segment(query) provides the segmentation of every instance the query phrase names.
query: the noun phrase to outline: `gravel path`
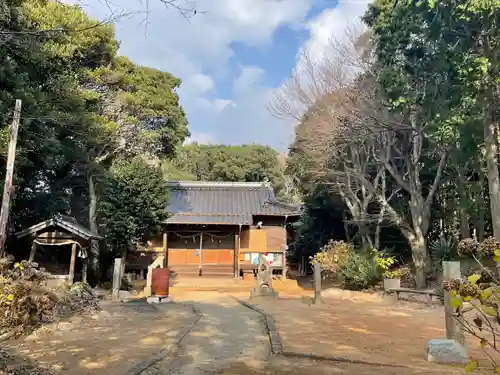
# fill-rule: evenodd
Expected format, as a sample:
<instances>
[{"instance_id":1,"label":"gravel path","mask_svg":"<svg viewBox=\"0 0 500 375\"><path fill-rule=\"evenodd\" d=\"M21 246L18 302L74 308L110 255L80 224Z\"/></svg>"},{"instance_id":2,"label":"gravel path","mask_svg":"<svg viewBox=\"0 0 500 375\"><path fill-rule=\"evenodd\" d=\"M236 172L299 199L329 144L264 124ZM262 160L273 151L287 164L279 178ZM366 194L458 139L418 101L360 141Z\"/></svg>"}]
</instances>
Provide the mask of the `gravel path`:
<instances>
[{"instance_id":1,"label":"gravel path","mask_svg":"<svg viewBox=\"0 0 500 375\"><path fill-rule=\"evenodd\" d=\"M270 350L269 343L263 320L259 314L242 306L232 298L219 293L189 293L176 297L174 301L188 304L197 308L202 315L200 320L182 341L178 354L173 358L166 358L145 371L140 375L160 375L173 374L186 375L219 373L227 368L229 364L244 363L249 367L261 368L266 365Z\"/></svg>"}]
</instances>

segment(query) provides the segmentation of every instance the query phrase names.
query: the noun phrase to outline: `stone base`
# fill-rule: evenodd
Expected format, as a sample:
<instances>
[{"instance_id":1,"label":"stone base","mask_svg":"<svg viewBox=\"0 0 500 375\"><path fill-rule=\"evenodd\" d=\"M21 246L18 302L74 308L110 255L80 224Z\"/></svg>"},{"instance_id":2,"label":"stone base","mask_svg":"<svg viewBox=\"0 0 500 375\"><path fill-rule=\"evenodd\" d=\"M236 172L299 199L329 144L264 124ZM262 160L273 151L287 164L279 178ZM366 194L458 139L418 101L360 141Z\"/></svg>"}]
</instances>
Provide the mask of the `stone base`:
<instances>
[{"instance_id":1,"label":"stone base","mask_svg":"<svg viewBox=\"0 0 500 375\"><path fill-rule=\"evenodd\" d=\"M149 304L153 304L168 303L172 302L172 299L168 296L163 297L161 296L149 296L151 297L147 297L147 301Z\"/></svg>"},{"instance_id":2,"label":"stone base","mask_svg":"<svg viewBox=\"0 0 500 375\"><path fill-rule=\"evenodd\" d=\"M261 298L271 299L275 299L278 298L278 292L277 292L272 288L253 288L251 291L250 295L250 299Z\"/></svg>"},{"instance_id":3,"label":"stone base","mask_svg":"<svg viewBox=\"0 0 500 375\"><path fill-rule=\"evenodd\" d=\"M131 297L132 295L129 291L123 290L119 290L118 293L118 298L121 302L122 301Z\"/></svg>"},{"instance_id":4,"label":"stone base","mask_svg":"<svg viewBox=\"0 0 500 375\"><path fill-rule=\"evenodd\" d=\"M315 304L324 304L324 301L322 297L320 296L316 296L312 299L312 303Z\"/></svg>"},{"instance_id":5,"label":"stone base","mask_svg":"<svg viewBox=\"0 0 500 375\"><path fill-rule=\"evenodd\" d=\"M428 342L427 348L427 358L429 362L437 363L442 364L467 364L469 360L466 349L459 343L454 340L450 339L433 339Z\"/></svg>"}]
</instances>

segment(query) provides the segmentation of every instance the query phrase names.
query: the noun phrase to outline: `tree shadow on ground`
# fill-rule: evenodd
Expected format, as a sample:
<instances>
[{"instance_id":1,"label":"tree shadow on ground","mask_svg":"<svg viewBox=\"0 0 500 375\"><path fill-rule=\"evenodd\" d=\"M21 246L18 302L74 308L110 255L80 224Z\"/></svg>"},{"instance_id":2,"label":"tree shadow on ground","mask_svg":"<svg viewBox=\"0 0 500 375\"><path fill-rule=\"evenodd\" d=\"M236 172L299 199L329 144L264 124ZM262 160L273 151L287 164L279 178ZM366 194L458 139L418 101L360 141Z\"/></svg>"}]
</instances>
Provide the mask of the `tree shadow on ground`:
<instances>
[{"instance_id":1,"label":"tree shadow on ground","mask_svg":"<svg viewBox=\"0 0 500 375\"><path fill-rule=\"evenodd\" d=\"M430 339L444 337L444 312L440 309L421 310L404 306L397 306L368 299L364 300L360 299L331 300L325 299L326 303L321 305L309 305L297 300L280 300L275 302L259 301L258 307L275 318L277 328L280 334L284 352L299 354L311 354L324 358L341 357L345 359L385 365L384 368L399 365L411 367L413 371L425 370L426 373L462 373L463 369L452 369L427 362L425 350Z\"/></svg>"},{"instance_id":2,"label":"tree shadow on ground","mask_svg":"<svg viewBox=\"0 0 500 375\"><path fill-rule=\"evenodd\" d=\"M7 365L13 364L19 360L35 364L39 369L48 368L58 375L122 375L133 369L148 368L159 366L157 374L169 374L171 367L184 368L202 368L206 365L213 370L239 356L248 348L244 345L239 347L238 342L254 345L251 339L254 334L268 341L264 325L258 314L236 303L229 305L184 299L178 303L169 303L152 306L145 303L129 304L109 303L99 315L79 316L71 322L63 322L57 329L27 338L1 343L10 354ZM198 322L199 317L190 305L194 305L204 314ZM236 319L230 331L226 330L229 319ZM177 353L173 350L182 338L182 343ZM246 319L252 315L254 319Z\"/></svg>"},{"instance_id":3,"label":"tree shadow on ground","mask_svg":"<svg viewBox=\"0 0 500 375\"><path fill-rule=\"evenodd\" d=\"M347 363L328 361L320 361L301 358L287 358L279 355L270 357L268 362L263 368L254 368L249 366L244 363L234 363L223 370L214 374L221 375L307 375L313 374L318 375L417 375L430 373L425 369L419 369L383 366L375 366Z\"/></svg>"},{"instance_id":4,"label":"tree shadow on ground","mask_svg":"<svg viewBox=\"0 0 500 375\"><path fill-rule=\"evenodd\" d=\"M24 356L21 356L13 353L12 351L2 347L0 347L0 375L52 375L55 373L51 370L40 366L33 361Z\"/></svg>"}]
</instances>

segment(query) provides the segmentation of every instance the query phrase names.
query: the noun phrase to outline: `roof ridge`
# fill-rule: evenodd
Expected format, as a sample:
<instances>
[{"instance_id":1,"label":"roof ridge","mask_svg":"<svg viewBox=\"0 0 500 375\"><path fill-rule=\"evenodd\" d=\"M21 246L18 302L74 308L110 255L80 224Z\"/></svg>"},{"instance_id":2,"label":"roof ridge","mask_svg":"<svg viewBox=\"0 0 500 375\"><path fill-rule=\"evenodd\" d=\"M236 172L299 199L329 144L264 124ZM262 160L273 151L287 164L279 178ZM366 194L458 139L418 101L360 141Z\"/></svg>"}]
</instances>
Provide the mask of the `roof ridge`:
<instances>
[{"instance_id":1,"label":"roof ridge","mask_svg":"<svg viewBox=\"0 0 500 375\"><path fill-rule=\"evenodd\" d=\"M168 181L167 184L168 187L212 187L216 188L223 187L231 187L238 188L236 187L256 188L260 188L262 187L267 188L271 188L271 185L267 181L259 182L236 182L214 181Z\"/></svg>"}]
</instances>

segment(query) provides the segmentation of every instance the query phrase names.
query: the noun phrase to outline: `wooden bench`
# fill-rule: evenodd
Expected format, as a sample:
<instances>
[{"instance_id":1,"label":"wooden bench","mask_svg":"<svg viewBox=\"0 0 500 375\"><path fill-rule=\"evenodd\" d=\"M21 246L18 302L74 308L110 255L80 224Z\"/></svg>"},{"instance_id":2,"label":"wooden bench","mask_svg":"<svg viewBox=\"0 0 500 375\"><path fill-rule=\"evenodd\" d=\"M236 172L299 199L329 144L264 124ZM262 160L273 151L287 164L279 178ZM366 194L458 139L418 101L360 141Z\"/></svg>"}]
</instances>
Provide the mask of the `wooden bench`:
<instances>
[{"instance_id":1,"label":"wooden bench","mask_svg":"<svg viewBox=\"0 0 500 375\"><path fill-rule=\"evenodd\" d=\"M433 290L423 290L407 288L393 288L385 290L385 293L390 294L396 293L396 299L399 300L399 297L401 293L415 294L419 294L426 295L427 297L427 302L428 304L432 304L432 300L433 296L438 296L438 294Z\"/></svg>"}]
</instances>

